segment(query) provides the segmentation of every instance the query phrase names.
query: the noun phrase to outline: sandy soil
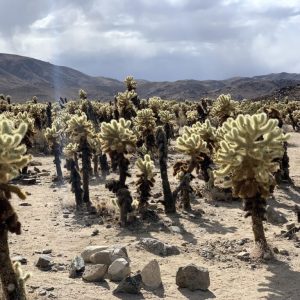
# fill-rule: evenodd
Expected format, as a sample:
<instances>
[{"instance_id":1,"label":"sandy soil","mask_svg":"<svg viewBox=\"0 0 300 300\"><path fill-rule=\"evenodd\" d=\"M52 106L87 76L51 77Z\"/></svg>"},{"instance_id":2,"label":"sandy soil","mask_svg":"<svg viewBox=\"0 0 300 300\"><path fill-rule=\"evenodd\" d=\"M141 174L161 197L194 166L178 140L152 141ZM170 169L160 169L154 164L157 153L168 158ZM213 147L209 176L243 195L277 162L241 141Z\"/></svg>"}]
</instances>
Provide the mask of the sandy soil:
<instances>
[{"instance_id":1,"label":"sandy soil","mask_svg":"<svg viewBox=\"0 0 300 300\"><path fill-rule=\"evenodd\" d=\"M253 245L253 236L249 219L244 219L240 202L215 201L197 197L192 204L194 210L202 209L205 213L201 216L191 216L181 211L176 216L168 217L159 209L160 222L146 222L139 227L122 229L112 218L104 218L104 224L101 225L101 218L87 215L76 215L72 212L67 219L63 217L64 208L72 209L75 200L68 183L60 187L53 186L52 177L55 173L51 157L38 156L33 158L43 164L37 168L51 171L51 175L40 177L40 183L32 186L23 186L22 188L32 194L25 200L32 206L20 206L21 201L14 198L13 203L23 224L23 234L19 236L10 236L11 257L18 254L27 258L28 262L22 269L33 274L27 285L30 299L49 299L53 297L60 300L125 299L220 299L224 300L245 299L300 300L300 250L293 240L288 240L280 235L281 230L286 230L285 226L277 226L266 223L265 226L267 238L272 246L289 251L289 256L277 254L276 259L266 264L241 261L235 256L244 249L250 250ZM163 288L154 292L143 290L141 295L135 296L120 294L116 297L112 292L117 285L109 281L97 284L83 282L82 279L68 279L68 266L71 260L88 245L113 245L115 244L126 245L131 260L133 273L139 270L151 259L155 258L159 261L163 283ZM211 284L208 292L191 292L185 289L178 289L175 283L177 268L192 262L208 269L210 273ZM297 221L292 209L295 203L300 204L300 189L288 186L276 187L275 197L267 202L275 207L286 216L290 223ZM143 237L154 237L180 247L181 255L162 258L137 248L136 243ZM293 133L289 144L290 168L291 176L297 186L300 187L300 133ZM34 266L39 254L43 249L51 249L54 262L61 265L61 270L44 272ZM104 184L91 182L91 198L96 204L110 199L114 196L104 188ZM163 224L180 226L182 233L173 233L168 230L162 230ZM161 192L160 177L158 173L153 194ZM177 182L171 175L171 165L176 157L170 156L170 176L172 187L176 186ZM55 288L44 296L37 295L41 288ZM128 180L131 191L135 196L134 176ZM101 232L95 236L91 236L95 228ZM239 240L249 238L244 245L240 245ZM204 184L200 181L194 181L193 186Z\"/></svg>"}]
</instances>

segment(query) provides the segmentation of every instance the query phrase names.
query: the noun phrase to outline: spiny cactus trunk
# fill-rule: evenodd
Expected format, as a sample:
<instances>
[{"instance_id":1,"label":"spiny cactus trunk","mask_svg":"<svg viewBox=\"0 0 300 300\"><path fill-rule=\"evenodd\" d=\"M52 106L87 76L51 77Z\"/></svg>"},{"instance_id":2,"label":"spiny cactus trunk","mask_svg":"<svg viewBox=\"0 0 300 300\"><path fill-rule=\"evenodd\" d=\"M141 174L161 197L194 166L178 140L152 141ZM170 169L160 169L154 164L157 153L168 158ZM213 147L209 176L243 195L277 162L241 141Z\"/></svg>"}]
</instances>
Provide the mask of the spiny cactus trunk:
<instances>
[{"instance_id":1,"label":"spiny cactus trunk","mask_svg":"<svg viewBox=\"0 0 300 300\"><path fill-rule=\"evenodd\" d=\"M0 229L0 273L1 283L3 295L1 298L3 300L26 300L25 290L19 285L18 280L13 268L12 263L9 256L8 241L8 232L4 229Z\"/></svg>"},{"instance_id":2,"label":"spiny cactus trunk","mask_svg":"<svg viewBox=\"0 0 300 300\"><path fill-rule=\"evenodd\" d=\"M120 188L124 188L126 185L125 186L127 176L129 176L128 172L129 160L126 158L125 157L123 153L121 153L120 152L118 161L119 163L119 175L120 173L119 180L119 186Z\"/></svg>"},{"instance_id":3,"label":"spiny cactus trunk","mask_svg":"<svg viewBox=\"0 0 300 300\"><path fill-rule=\"evenodd\" d=\"M70 160L70 172L71 170L70 177L70 182L72 186L72 192L74 192L75 196L76 207L78 208L82 207L83 203L83 197L82 199L83 193L83 191L81 187L81 178L78 169L74 160Z\"/></svg>"},{"instance_id":4,"label":"spiny cactus trunk","mask_svg":"<svg viewBox=\"0 0 300 300\"><path fill-rule=\"evenodd\" d=\"M82 164L83 184L83 202L89 205L91 204L89 194L89 183L90 163L90 151L88 143L86 139L85 138L82 142L82 148L81 146L82 156Z\"/></svg>"},{"instance_id":5,"label":"spiny cactus trunk","mask_svg":"<svg viewBox=\"0 0 300 300\"><path fill-rule=\"evenodd\" d=\"M99 156L99 160L101 172L101 174L104 180L105 180L107 175L109 174L109 166L107 161L107 157L105 153L104 153Z\"/></svg>"},{"instance_id":6,"label":"spiny cactus trunk","mask_svg":"<svg viewBox=\"0 0 300 300\"><path fill-rule=\"evenodd\" d=\"M252 223L252 228L254 236L254 240L256 245L257 246L259 251L258 256L258 258L265 258L266 254L268 255L272 255L272 252L268 245L265 235L264 231L263 222L265 219L264 214L265 216L265 211L266 201L260 197L260 195L255 196L257 197L249 198L245 199L245 209L247 212L246 217L251 215Z\"/></svg>"},{"instance_id":7,"label":"spiny cactus trunk","mask_svg":"<svg viewBox=\"0 0 300 300\"><path fill-rule=\"evenodd\" d=\"M54 143L53 145L54 163L56 167L57 178L59 182L63 181L63 175L61 167L60 150L60 145L58 143Z\"/></svg>"},{"instance_id":8,"label":"spiny cactus trunk","mask_svg":"<svg viewBox=\"0 0 300 300\"><path fill-rule=\"evenodd\" d=\"M176 198L174 198L172 193L171 190L168 178L167 168L168 150L166 135L163 129L161 129L157 131L156 140L157 146L159 150L159 158L160 170L162 182L164 196L164 200L163 204L165 208L165 213L176 213Z\"/></svg>"},{"instance_id":9,"label":"spiny cactus trunk","mask_svg":"<svg viewBox=\"0 0 300 300\"><path fill-rule=\"evenodd\" d=\"M93 156L93 173L95 177L99 177L98 166L98 156L99 155L95 154Z\"/></svg>"},{"instance_id":10,"label":"spiny cactus trunk","mask_svg":"<svg viewBox=\"0 0 300 300\"><path fill-rule=\"evenodd\" d=\"M5 224L1 224L0 227L0 273L1 283L0 288L2 287L3 296L0 298L3 300L26 300L26 296L24 288L20 284L17 277L12 265L9 254L8 237L8 232L7 228ZM1 199L0 197L0 201L4 201ZM0 295L1 297L1 290Z\"/></svg>"},{"instance_id":11,"label":"spiny cactus trunk","mask_svg":"<svg viewBox=\"0 0 300 300\"><path fill-rule=\"evenodd\" d=\"M208 171L212 163L212 161L210 157L208 155L204 154L203 155L203 160L200 164L201 172L203 176L203 178L206 183L210 181L210 176Z\"/></svg>"}]
</instances>

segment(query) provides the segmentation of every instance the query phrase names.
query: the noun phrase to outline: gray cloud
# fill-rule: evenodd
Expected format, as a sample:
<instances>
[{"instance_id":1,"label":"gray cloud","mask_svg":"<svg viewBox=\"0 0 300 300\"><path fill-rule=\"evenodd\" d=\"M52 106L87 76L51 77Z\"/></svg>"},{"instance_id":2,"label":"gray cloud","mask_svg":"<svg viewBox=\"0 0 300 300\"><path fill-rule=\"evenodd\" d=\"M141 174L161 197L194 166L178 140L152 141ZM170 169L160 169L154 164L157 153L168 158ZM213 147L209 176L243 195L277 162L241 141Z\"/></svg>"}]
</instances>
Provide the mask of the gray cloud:
<instances>
[{"instance_id":1,"label":"gray cloud","mask_svg":"<svg viewBox=\"0 0 300 300\"><path fill-rule=\"evenodd\" d=\"M72 67L92 75L105 76L121 79L128 74L132 74L138 78L153 80L202 79L220 79L235 76L249 76L272 72L300 72L298 30L300 23L300 5L298 0L205 0L201 1L187 0L142 0L138 1L122 0L91 0L87 1L73 0L29 0L25 1L11 0L0 0L3 13L0 22L0 51L29 56Z\"/></svg>"}]
</instances>

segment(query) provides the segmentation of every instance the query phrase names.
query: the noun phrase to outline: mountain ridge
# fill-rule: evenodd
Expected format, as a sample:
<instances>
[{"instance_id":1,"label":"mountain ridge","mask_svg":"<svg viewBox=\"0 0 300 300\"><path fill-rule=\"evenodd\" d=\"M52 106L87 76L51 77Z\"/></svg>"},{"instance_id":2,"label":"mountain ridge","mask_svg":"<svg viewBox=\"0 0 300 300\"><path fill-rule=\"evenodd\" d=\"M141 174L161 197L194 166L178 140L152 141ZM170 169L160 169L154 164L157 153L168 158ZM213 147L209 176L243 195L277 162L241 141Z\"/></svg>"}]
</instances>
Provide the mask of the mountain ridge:
<instances>
[{"instance_id":1,"label":"mountain ridge","mask_svg":"<svg viewBox=\"0 0 300 300\"><path fill-rule=\"evenodd\" d=\"M56 99L60 97L74 98L78 98L78 90L82 88L86 90L90 99L112 100L116 93L124 90L124 83L116 79L100 76L91 76L77 70L64 66L59 66L40 60L19 55L0 53L0 93L9 94L14 102L21 102L36 96L42 101L48 101ZM187 99L192 100L208 97L214 98L223 93L230 93L234 99L240 100L244 98L253 99L260 98L266 96L281 95L280 90L285 88L285 93L300 84L300 74L294 73L281 72L264 75L259 75L251 77L242 77L238 76L223 80L196 80L192 79L184 80L156 82L142 79L138 79L138 93L141 98L148 98L153 96L157 96L167 99L183 100Z\"/></svg>"}]
</instances>

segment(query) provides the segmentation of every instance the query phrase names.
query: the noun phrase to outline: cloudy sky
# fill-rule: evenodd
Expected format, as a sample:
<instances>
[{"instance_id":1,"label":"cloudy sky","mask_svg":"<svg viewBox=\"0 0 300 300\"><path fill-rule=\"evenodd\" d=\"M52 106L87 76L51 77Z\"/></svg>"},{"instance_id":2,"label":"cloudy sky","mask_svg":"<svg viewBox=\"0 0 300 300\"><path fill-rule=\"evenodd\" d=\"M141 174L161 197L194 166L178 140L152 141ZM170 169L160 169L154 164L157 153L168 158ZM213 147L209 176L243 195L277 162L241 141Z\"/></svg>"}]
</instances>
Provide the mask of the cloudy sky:
<instances>
[{"instance_id":1,"label":"cloudy sky","mask_svg":"<svg viewBox=\"0 0 300 300\"><path fill-rule=\"evenodd\" d=\"M23 0L0 0L1 13L0 24L0 52L24 55L71 67L91 75L98 75L120 79L131 73L134 77L152 80L203 79L221 79L237 76L250 76L282 71L300 73L300 0Z\"/></svg>"}]
</instances>

